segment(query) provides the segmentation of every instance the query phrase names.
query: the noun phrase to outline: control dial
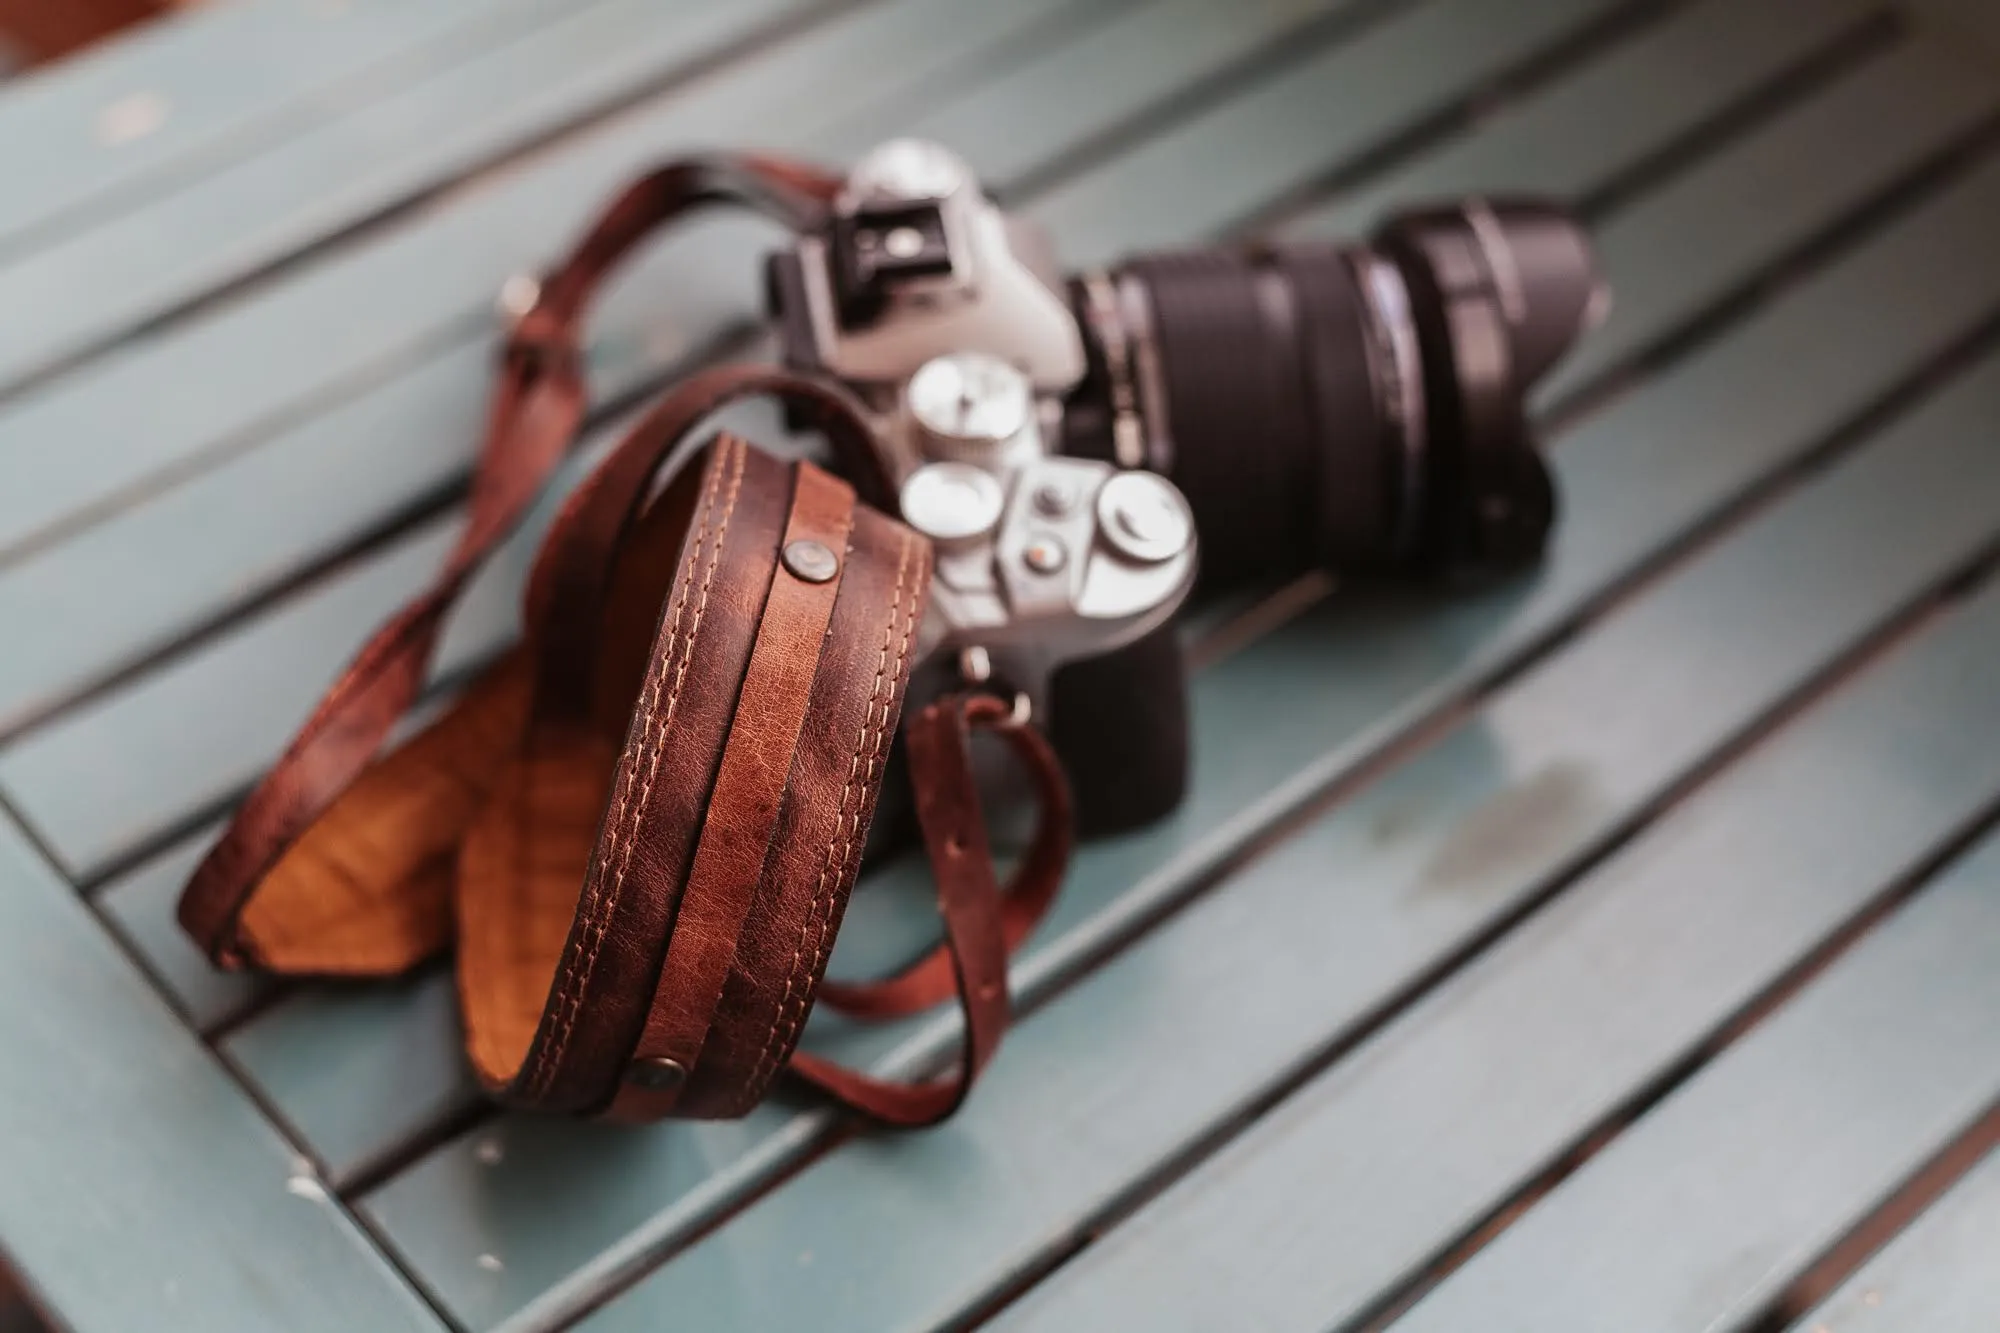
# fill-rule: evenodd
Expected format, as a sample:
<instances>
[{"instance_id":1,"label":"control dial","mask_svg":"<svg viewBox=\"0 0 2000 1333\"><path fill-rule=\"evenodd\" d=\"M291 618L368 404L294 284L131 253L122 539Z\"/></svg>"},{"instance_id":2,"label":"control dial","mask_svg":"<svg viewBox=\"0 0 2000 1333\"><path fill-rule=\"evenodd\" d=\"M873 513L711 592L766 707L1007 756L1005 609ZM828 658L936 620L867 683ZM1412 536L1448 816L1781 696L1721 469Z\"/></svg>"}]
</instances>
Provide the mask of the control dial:
<instances>
[{"instance_id":1,"label":"control dial","mask_svg":"<svg viewBox=\"0 0 2000 1333\"><path fill-rule=\"evenodd\" d=\"M910 379L905 396L920 450L929 457L987 463L995 460L1002 446L1032 426L1034 408L1032 384L1024 374L1009 363L982 353L964 352L939 356L923 364Z\"/></svg>"}]
</instances>

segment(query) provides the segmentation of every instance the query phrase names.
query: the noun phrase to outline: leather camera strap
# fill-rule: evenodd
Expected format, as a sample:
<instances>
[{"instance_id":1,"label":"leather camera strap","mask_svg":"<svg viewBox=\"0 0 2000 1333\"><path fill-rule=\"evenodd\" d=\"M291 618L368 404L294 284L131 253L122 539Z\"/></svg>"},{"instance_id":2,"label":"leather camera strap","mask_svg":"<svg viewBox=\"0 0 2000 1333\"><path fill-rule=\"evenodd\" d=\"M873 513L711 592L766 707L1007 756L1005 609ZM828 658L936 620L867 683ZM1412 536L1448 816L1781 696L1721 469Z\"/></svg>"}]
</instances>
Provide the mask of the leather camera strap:
<instances>
[{"instance_id":1,"label":"leather camera strap","mask_svg":"<svg viewBox=\"0 0 2000 1333\"><path fill-rule=\"evenodd\" d=\"M547 934L548 912L576 910L576 890L492 898L484 884L548 879L529 834L552 825L585 856L619 753L605 744L607 696L621 734L633 695L603 690L604 671L636 670L661 605L659 569L679 545L717 569L727 513L711 539L687 530L688 508L650 502L653 481L680 440L719 405L748 394L777 393L821 429L866 491L887 492L863 418L841 389L764 367L720 367L689 378L640 422L564 506L539 556L527 596L528 639L413 741L383 755L382 744L420 690L444 614L568 448L585 411L577 328L593 286L653 225L707 199L743 199L805 227L837 182L807 170L754 159L705 159L665 168L628 189L542 289L511 341L472 488L469 522L434 583L392 618L356 656L197 871L180 904L184 927L218 962L292 972L371 976L403 970L461 937L460 980L474 1062L489 1088L515 1102L636 1117L741 1113L780 1062L854 1109L894 1124L927 1124L953 1111L998 1044L1009 1017L1005 959L1048 910L1067 861L1071 809L1060 768L1044 737L991 696L950 696L920 711L906 729L918 818L937 880L945 942L900 974L875 982L826 983L819 993L852 1016L885 1019L957 996L967 1031L957 1069L930 1083L885 1081L793 1050L854 871L843 851L809 966L795 950L774 1025L759 1031L729 1003L751 937L802 904L754 896L770 878L781 803L820 799L793 772L815 684L826 688L821 658L846 620L834 616L846 560L880 547L884 520L870 513L862 540L852 489L807 464L796 465L780 544L762 557L738 551L724 577L739 602L749 586L766 589L686 879L674 901L629 1070L680 1070L674 1081L627 1077L608 1098L569 1086L546 1042L551 1015L565 1028L586 998L558 981L530 1044L517 1018L536 982L473 963L521 947L520 929ZM1032 845L1004 892L996 883L969 757L973 730L992 730L1029 768L1041 806ZM841 792L835 824L855 852L881 776L876 752L855 805ZM582 781L539 782L543 759L582 756ZM523 1053L482 1059L482 1031L497 1021ZM929 562L926 552L900 621L907 646ZM747 447L725 438L712 449L711 480ZM640 692L633 734L654 728L658 699ZM641 570L639 595L619 601L620 570ZM893 730L896 697L868 709ZM538 812L537 792L578 807ZM762 1052L745 1073L744 1041Z\"/></svg>"},{"instance_id":2,"label":"leather camera strap","mask_svg":"<svg viewBox=\"0 0 2000 1333\"><path fill-rule=\"evenodd\" d=\"M588 403L579 336L588 300L606 275L655 227L697 207L716 202L742 203L801 231L816 226L840 178L802 165L757 156L712 156L678 160L634 182L615 199L563 264L540 283L537 301L518 321L506 343L499 381L473 475L465 526L433 582L379 629L348 664L272 768L248 795L225 833L203 860L180 903L180 922L201 948L217 962L237 961L234 924L249 893L281 854L361 772L417 697L446 614L472 576L517 523L577 434Z\"/></svg>"}]
</instances>

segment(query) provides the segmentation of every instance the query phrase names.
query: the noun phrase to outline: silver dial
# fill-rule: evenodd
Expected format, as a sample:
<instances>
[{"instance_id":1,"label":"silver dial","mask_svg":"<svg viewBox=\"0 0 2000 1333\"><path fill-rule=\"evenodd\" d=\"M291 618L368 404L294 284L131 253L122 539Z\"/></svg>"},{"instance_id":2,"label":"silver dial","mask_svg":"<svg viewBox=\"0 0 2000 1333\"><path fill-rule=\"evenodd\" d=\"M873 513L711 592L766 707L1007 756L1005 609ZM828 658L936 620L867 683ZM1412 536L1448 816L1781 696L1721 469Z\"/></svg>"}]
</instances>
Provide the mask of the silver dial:
<instances>
[{"instance_id":1,"label":"silver dial","mask_svg":"<svg viewBox=\"0 0 2000 1333\"><path fill-rule=\"evenodd\" d=\"M929 441L943 447L929 451L949 456L964 452L965 446L991 446L1010 440L1029 425L1033 409L1032 388L1026 376L1011 365L992 356L967 352L940 356L923 364L908 383L907 400L912 417Z\"/></svg>"},{"instance_id":2,"label":"silver dial","mask_svg":"<svg viewBox=\"0 0 2000 1333\"><path fill-rule=\"evenodd\" d=\"M984 537L996 526L1003 512L1005 498L999 483L991 474L975 466L957 462L929 463L910 475L901 488L899 503L905 522L946 548L958 548Z\"/></svg>"}]
</instances>

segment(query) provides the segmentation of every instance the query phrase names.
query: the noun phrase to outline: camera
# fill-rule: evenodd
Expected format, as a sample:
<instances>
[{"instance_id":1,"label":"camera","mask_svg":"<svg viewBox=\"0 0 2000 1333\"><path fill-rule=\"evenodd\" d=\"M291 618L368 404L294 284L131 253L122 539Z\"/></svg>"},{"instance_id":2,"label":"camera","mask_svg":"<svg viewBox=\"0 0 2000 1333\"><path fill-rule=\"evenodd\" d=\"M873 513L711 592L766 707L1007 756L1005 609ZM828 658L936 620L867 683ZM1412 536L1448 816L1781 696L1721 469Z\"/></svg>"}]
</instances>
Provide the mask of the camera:
<instances>
[{"instance_id":1,"label":"camera","mask_svg":"<svg viewBox=\"0 0 2000 1333\"><path fill-rule=\"evenodd\" d=\"M1527 199L1474 199L1393 217L1365 244L1258 245L1140 256L1108 269L1063 276L1041 233L988 198L967 166L939 144L906 138L880 145L854 166L819 227L768 259L765 290L787 365L841 381L873 410L905 520L938 542L940 581L965 607L952 632L970 645L980 616L1005 618L1023 631L968 667L995 670L1037 699L1077 786L1081 822L1100 831L1156 818L1180 799L1187 760L1183 665L1166 618L1192 590L1197 537L1202 594L1272 583L1312 570L1409 571L1456 580L1505 574L1539 558L1557 514L1555 491L1526 416L1525 394L1607 306L1586 235L1559 207ZM1088 550L1111 555L1070 575L1069 600L1030 625L1012 570ZM1061 509L1052 485L1084 466L1071 489L1099 497L1060 536L1062 556L1034 544ZM1111 615L1029 649L1040 634L1115 590ZM982 564L999 570L977 597L949 572L963 554L967 581ZM1154 555L1142 575L1130 572L1137 551Z\"/></svg>"}]
</instances>

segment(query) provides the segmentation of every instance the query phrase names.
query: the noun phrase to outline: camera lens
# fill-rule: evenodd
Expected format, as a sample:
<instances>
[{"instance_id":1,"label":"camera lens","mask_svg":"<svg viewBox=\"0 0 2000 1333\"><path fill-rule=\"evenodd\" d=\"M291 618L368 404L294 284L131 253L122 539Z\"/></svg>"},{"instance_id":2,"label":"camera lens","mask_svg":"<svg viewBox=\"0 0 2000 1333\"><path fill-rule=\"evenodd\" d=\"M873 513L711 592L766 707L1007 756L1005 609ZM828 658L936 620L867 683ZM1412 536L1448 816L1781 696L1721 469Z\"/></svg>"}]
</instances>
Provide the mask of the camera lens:
<instances>
[{"instance_id":1,"label":"camera lens","mask_svg":"<svg viewBox=\"0 0 2000 1333\"><path fill-rule=\"evenodd\" d=\"M1581 333L1601 301L1591 253L1581 228L1560 209L1533 201L1473 201L1392 218L1368 245L1313 244L1144 256L1071 285L1092 365L1064 414L1067 449L1162 471L1179 484L1193 508L1204 548L1204 586L1210 590L1292 575L1308 568L1423 568L1459 575L1511 569L1539 557L1554 517L1554 491L1525 420L1524 395Z\"/></svg>"}]
</instances>

